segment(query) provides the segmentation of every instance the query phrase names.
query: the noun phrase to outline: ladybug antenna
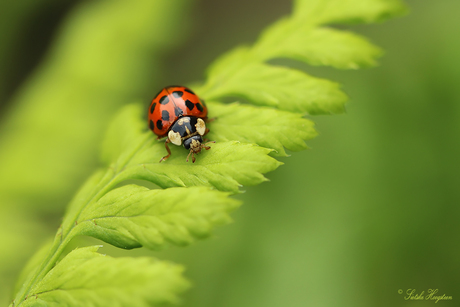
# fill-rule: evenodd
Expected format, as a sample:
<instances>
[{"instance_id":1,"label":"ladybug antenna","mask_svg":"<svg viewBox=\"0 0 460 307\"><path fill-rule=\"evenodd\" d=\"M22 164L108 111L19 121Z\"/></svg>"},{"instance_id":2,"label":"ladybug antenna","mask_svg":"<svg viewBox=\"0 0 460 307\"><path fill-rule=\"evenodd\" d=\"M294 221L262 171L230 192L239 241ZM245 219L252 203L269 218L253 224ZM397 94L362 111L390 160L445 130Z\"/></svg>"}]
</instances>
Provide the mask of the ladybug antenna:
<instances>
[{"instance_id":1,"label":"ladybug antenna","mask_svg":"<svg viewBox=\"0 0 460 307\"><path fill-rule=\"evenodd\" d=\"M186 162L190 161L189 160L189 156L192 155L192 163L195 163L196 158L195 160L193 149L192 151L191 149L187 157Z\"/></svg>"}]
</instances>

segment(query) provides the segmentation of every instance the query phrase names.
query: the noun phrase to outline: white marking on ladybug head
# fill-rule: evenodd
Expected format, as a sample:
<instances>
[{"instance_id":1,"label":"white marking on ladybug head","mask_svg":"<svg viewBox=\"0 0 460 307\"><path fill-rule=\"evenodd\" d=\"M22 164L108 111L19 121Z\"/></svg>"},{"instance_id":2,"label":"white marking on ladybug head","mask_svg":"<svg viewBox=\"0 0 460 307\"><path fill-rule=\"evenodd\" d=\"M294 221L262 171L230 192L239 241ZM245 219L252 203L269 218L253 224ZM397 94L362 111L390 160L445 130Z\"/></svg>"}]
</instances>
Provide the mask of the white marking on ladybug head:
<instances>
[{"instance_id":1,"label":"white marking on ladybug head","mask_svg":"<svg viewBox=\"0 0 460 307\"><path fill-rule=\"evenodd\" d=\"M168 134L168 137L172 144L173 143L175 145L180 146L182 142L180 133L170 130Z\"/></svg>"},{"instance_id":2,"label":"white marking on ladybug head","mask_svg":"<svg viewBox=\"0 0 460 307\"><path fill-rule=\"evenodd\" d=\"M197 122L195 125L196 129L199 134L199 135L203 136L205 134L206 128L205 123L200 117L199 119L198 117Z\"/></svg>"},{"instance_id":3,"label":"white marking on ladybug head","mask_svg":"<svg viewBox=\"0 0 460 307\"><path fill-rule=\"evenodd\" d=\"M192 140L192 141L190 145L190 148L193 153L197 153L201 152L202 146L201 142L197 140L193 139Z\"/></svg>"}]
</instances>

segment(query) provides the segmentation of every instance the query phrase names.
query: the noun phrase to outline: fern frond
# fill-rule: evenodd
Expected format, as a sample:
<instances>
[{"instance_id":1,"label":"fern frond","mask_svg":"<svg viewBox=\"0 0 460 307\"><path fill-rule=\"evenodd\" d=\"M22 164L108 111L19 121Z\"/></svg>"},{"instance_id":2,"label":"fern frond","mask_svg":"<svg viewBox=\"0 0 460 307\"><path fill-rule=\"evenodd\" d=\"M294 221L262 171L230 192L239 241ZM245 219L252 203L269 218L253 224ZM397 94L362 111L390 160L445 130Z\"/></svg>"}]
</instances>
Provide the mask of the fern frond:
<instances>
[{"instance_id":1,"label":"fern frond","mask_svg":"<svg viewBox=\"0 0 460 307\"><path fill-rule=\"evenodd\" d=\"M68 305L89 304L100 307L102 299L121 306L132 306L131 297L136 297L136 306L175 302L178 293L187 286L177 267L162 261L143 259L102 257L95 247L80 248L68 254L56 265L71 238L82 235L92 236L118 247L128 249L142 246L152 249L160 249L168 244L185 245L211 234L213 226L230 222L229 212L240 205L228 195L238 193L242 186L256 185L266 180L264 174L274 170L282 164L273 157L286 156L285 149L296 151L306 149L305 141L316 135L312 122L302 117L306 114L341 113L347 98L337 83L313 77L296 69L269 64L270 59L285 58L301 61L311 65L324 65L342 69L353 69L375 65L381 51L362 37L353 33L325 27L326 23L345 22L372 22L403 13L403 7L398 1L370 0L338 0L306 1L298 0L293 14L269 27L252 46L236 48L217 60L209 68L206 82L193 89L208 102L209 114L219 118L208 125L212 132L208 136L217 141L210 150L200 154L195 164L185 162L186 151L180 148L172 148L173 154L165 163L157 163L165 153L163 142L158 142L146 126L142 107L137 104L128 105L120 111L110 125L102 149L102 157L105 167L95 173L85 184L70 204L61 226L47 253L41 252L42 261L34 259L35 267L29 266L23 285L16 295L15 306L33 305L32 297L40 304L52 306L55 302ZM152 189L132 184L127 185L127 181L140 179L156 184L161 189ZM248 104L223 104L222 100L242 96Z\"/></svg>"}]
</instances>

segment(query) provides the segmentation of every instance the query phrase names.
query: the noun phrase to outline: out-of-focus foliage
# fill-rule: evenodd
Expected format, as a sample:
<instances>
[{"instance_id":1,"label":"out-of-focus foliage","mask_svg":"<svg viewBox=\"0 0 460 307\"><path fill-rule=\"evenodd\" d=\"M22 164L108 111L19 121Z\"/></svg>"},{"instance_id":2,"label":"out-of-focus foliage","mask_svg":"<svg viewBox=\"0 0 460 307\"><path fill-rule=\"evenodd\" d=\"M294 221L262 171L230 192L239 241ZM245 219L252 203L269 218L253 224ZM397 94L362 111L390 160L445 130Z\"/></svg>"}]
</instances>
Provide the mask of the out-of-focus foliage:
<instances>
[{"instance_id":1,"label":"out-of-focus foliage","mask_svg":"<svg viewBox=\"0 0 460 307\"><path fill-rule=\"evenodd\" d=\"M64 11L69 9L77 0L72 0L63 2L58 0L25 0L21 1L0 1L0 13L1 17L0 24L0 110L7 103L6 101L13 92L21 78L24 78L23 74L28 72L37 60L42 54L47 45L52 34L47 31L58 23Z\"/></svg>"},{"instance_id":2,"label":"out-of-focus foliage","mask_svg":"<svg viewBox=\"0 0 460 307\"><path fill-rule=\"evenodd\" d=\"M15 228L21 225L22 229L37 223L29 221L29 215L36 211L38 215L34 219L50 219L50 214L60 214L71 193L94 166L105 126L116 109L129 98L142 96L146 92L149 98L152 85L159 80L160 55L177 44L186 34L187 9L190 2L180 1L173 3L139 0L130 2L107 1L83 2L73 9L61 28L53 45L37 69L12 99L7 109L8 113L0 124L0 191L1 215L8 214L9 220L16 223L12 229L7 222L0 224L0 237L2 241L11 243L8 248L2 248L2 257L8 265L1 265L0 274L0 304L5 304L11 294L9 286L14 277L11 272L18 269L18 265L30 256L30 252L40 243L40 234L46 230L36 230L29 232L34 234L18 236L22 231ZM52 1L15 1L10 3L2 3L2 40L1 44L13 41L20 29L14 26L24 20L24 16L47 5ZM175 18L181 18L184 23L178 23L162 14L151 18L157 11L175 10ZM50 228L54 230L59 222L51 219ZM169 39L169 31L177 32L175 40ZM5 48L4 56L9 56Z\"/></svg>"},{"instance_id":3,"label":"out-of-focus foliage","mask_svg":"<svg viewBox=\"0 0 460 307\"><path fill-rule=\"evenodd\" d=\"M149 91L154 81L158 82L159 56L177 43L181 36L171 41L168 32L180 27L179 23L171 21L166 14L155 14L159 11L175 10L175 18L182 18L186 23L185 0L172 5L161 1L147 1L139 0L131 3L106 1L84 2L74 9L60 31L56 41L33 76L14 97L8 114L1 126L0 166L3 175L0 179L0 192L3 197L13 197L25 202L52 194L59 201L69 188L74 188L75 182L89 171L96 158L103 131L111 116L119 106L127 100L148 93L148 97L152 95ZM50 201L41 204L40 211L45 206L56 206L60 202Z\"/></svg>"}]
</instances>

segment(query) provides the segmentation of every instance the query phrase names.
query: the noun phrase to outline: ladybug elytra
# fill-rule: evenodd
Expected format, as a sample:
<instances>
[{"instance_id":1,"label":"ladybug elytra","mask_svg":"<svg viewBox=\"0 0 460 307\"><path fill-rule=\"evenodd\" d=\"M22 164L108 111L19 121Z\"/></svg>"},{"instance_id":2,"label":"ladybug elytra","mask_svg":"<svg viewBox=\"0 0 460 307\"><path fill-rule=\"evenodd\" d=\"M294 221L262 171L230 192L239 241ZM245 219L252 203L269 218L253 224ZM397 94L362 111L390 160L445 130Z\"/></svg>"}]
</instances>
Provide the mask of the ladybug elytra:
<instances>
[{"instance_id":1,"label":"ladybug elytra","mask_svg":"<svg viewBox=\"0 0 460 307\"><path fill-rule=\"evenodd\" d=\"M183 145L186 149L190 151L187 157L187 163L191 154L193 163L196 160L194 154L200 153L203 148L209 151L210 147L203 143L203 136L210 131L206 126L205 122L208 121L207 116L208 111L204 101L199 98L195 93L186 87L182 86L170 86L162 89L155 97L152 101L149 110L148 120L150 129L157 135L159 139L166 137L165 145L168 155L164 156L160 161L161 162L169 158L171 153L167 143L171 143L178 146Z\"/></svg>"}]
</instances>

